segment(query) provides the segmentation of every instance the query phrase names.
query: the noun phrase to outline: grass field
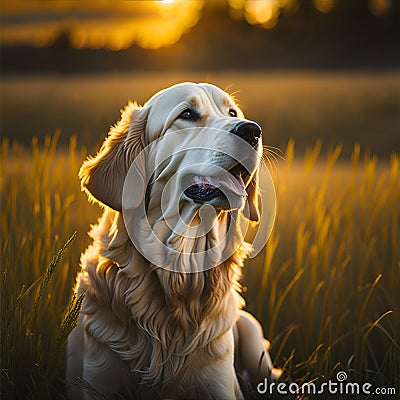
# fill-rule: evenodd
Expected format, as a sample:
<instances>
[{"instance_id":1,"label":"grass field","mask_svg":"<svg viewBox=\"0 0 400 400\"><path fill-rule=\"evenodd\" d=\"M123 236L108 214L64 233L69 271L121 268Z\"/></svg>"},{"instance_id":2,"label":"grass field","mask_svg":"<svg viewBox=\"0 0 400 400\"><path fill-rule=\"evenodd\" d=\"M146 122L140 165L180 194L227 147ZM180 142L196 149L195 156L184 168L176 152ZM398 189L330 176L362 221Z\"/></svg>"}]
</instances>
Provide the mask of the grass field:
<instances>
[{"instance_id":1,"label":"grass field","mask_svg":"<svg viewBox=\"0 0 400 400\"><path fill-rule=\"evenodd\" d=\"M295 145L291 140L286 147L284 158L271 168L277 190L278 212L275 228L264 253L246 264L244 282L248 309L259 317L272 344L271 352L276 364L285 369L282 381L302 383L313 381L321 383L335 377L337 371L346 371L351 382L369 382L375 387L395 387L399 394L400 359L399 336L399 269L400 157L393 154L389 160L379 162L376 157L361 154L359 147L354 148L352 156L338 160L341 147L334 147L320 156L321 142L317 142L303 156L294 154ZM39 142L35 138L29 147L3 140L1 147L1 274L1 391L3 399L48 399L65 398L62 384L65 339L74 322L79 301L71 298L74 278L78 270L79 256L88 244L87 230L100 214L100 208L88 203L85 195L79 191L77 172L87 150L77 145L76 137L71 138L67 149L57 149L58 134ZM64 252L59 263L51 259L76 230L76 237ZM276 398L295 398L281 395Z\"/></svg>"}]
</instances>

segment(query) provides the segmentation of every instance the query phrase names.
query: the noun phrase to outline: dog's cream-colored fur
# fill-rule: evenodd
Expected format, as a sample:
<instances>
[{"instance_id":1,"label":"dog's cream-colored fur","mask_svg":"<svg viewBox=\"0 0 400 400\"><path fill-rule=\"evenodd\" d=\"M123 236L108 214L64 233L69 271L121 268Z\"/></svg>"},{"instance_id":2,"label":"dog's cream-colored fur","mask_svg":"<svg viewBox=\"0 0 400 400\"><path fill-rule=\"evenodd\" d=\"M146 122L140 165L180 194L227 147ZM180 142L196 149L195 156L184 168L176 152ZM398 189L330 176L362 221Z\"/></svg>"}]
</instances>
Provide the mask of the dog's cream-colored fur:
<instances>
[{"instance_id":1,"label":"dog's cream-colored fur","mask_svg":"<svg viewBox=\"0 0 400 400\"><path fill-rule=\"evenodd\" d=\"M82 187L88 194L90 199L104 206L103 216L90 232L93 243L81 257L82 269L77 278L76 293L85 295L78 324L69 337L67 361L67 379L70 383L70 395L72 399L90 398L94 390L105 395L133 393L139 398L158 398L243 399L243 394L238 382L237 373L244 377L254 386L266 377L270 380L272 367L260 324L249 314L241 310L245 303L240 295L241 268L252 247L241 239L240 221L244 216L243 207L233 210L218 210L213 228L205 237L189 242L183 234L168 238L168 245L183 249L212 246L218 242L222 232L231 232L226 245L232 249L230 257L215 267L193 273L180 272L180 264L192 259L179 256L169 257L165 254L165 265L160 266L148 261L146 255L153 251L164 257L163 248L149 241L140 221L134 221L137 237L142 238L143 248L137 249L128 234L122 211L122 198L124 182L131 164L145 147L164 135L184 129L189 131L199 127L229 131L233 125L243 120L244 116L231 97L219 88L209 84L183 83L159 92L142 107L132 102L123 110L121 120L113 127L97 155L84 162L80 172ZM139 187L132 196L134 206L146 201L147 218L155 230L165 229L164 218L159 206L166 177L182 169L182 159L173 159L161 172L156 170L152 185ZM259 217L258 210L257 173L256 166L246 186L248 207L247 218L257 223ZM192 201L180 202L180 211L189 218L189 224L196 220L200 206ZM177 118L187 106L195 107L201 117L194 122ZM219 145L228 151L230 144L225 141ZM235 109L237 117L229 116L229 109ZM261 140L257 152L262 153ZM170 198L171 203L180 199ZM88 383L92 389L84 388Z\"/></svg>"}]
</instances>

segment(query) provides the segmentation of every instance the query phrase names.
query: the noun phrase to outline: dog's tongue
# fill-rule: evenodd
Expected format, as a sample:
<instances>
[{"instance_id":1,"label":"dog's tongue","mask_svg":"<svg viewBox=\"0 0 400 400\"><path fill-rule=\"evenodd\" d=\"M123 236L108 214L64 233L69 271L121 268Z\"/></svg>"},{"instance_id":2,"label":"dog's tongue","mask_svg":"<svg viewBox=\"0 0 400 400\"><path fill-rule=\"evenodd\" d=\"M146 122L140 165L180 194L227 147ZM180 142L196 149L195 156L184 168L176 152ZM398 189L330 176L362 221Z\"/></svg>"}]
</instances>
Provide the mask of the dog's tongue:
<instances>
[{"instance_id":1,"label":"dog's tongue","mask_svg":"<svg viewBox=\"0 0 400 400\"><path fill-rule=\"evenodd\" d=\"M205 185L209 185L218 188L222 191L227 190L237 195L246 197L247 193L245 189L245 185L240 175L233 175L228 172L224 173L226 174L215 177L200 177L196 176L194 180L196 184Z\"/></svg>"}]
</instances>

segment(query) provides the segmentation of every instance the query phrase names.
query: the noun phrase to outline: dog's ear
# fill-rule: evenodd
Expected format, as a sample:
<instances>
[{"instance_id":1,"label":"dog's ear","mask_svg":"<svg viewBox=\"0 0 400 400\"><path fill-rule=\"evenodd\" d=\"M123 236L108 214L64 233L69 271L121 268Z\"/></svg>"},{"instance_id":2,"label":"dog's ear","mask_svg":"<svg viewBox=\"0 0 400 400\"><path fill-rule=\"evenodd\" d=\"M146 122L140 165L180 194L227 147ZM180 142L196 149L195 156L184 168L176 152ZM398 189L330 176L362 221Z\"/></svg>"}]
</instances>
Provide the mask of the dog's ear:
<instances>
[{"instance_id":1,"label":"dog's ear","mask_svg":"<svg viewBox=\"0 0 400 400\"><path fill-rule=\"evenodd\" d=\"M259 178L259 173L257 169L251 181L246 189L248 195L247 200L247 204L245 208L244 213L245 217L249 219L250 221L255 223L259 223L260 219L260 213L259 206L260 206L259 202L260 194L258 186Z\"/></svg>"},{"instance_id":2,"label":"dog's ear","mask_svg":"<svg viewBox=\"0 0 400 400\"><path fill-rule=\"evenodd\" d=\"M122 199L123 187L128 170L135 157L144 149L144 135L148 110L140 107L135 103L130 102L122 111L120 121L110 129L108 136L103 143L99 151L95 157L89 157L83 164L79 172L79 177L81 180L81 187L88 195L90 200L94 200L115 210L122 211ZM144 195L144 188L137 188L141 193L136 193L137 197Z\"/></svg>"}]
</instances>

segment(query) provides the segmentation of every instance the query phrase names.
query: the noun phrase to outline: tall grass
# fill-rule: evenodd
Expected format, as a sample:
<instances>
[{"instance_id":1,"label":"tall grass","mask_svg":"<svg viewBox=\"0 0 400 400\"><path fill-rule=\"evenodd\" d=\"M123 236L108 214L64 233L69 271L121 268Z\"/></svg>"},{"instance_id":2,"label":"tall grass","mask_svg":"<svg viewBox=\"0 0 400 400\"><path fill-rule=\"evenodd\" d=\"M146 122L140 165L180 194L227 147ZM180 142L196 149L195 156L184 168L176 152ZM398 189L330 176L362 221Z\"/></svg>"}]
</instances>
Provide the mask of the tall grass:
<instances>
[{"instance_id":1,"label":"tall grass","mask_svg":"<svg viewBox=\"0 0 400 400\"><path fill-rule=\"evenodd\" d=\"M361 159L359 146L355 146L350 162L337 162L341 147L331 148L326 157L320 157L321 142L307 151L303 159L294 157L294 145L291 141L286 149L285 162L274 172L278 206L276 226L263 254L246 268L247 299L249 306L263 322L267 335L272 341L273 354L278 362L286 366L286 376L301 383L316 379L323 381L333 377L338 371L345 370L353 381L363 381L382 386L399 385L400 370L399 323L400 279L399 236L400 188L400 157L394 153L388 163L379 164L377 158L367 154Z\"/></svg>"},{"instance_id":2,"label":"tall grass","mask_svg":"<svg viewBox=\"0 0 400 400\"><path fill-rule=\"evenodd\" d=\"M1 186L1 390L3 399L54 399L61 391L57 380L62 374L66 339L76 320L76 314L82 299L72 298L72 288L79 263L79 253L87 240L80 223L87 224L86 216L91 214L95 218L93 210L83 209L84 203L76 200L80 194L77 185L77 169L84 152L77 152L75 138L71 138L69 152L56 153L57 133L52 137L47 137L42 147L34 138L29 152L16 143L10 144L5 139L1 145L0 159L2 175ZM77 230L79 240L71 242ZM68 250L62 245L65 241L69 246Z\"/></svg>"},{"instance_id":3,"label":"tall grass","mask_svg":"<svg viewBox=\"0 0 400 400\"><path fill-rule=\"evenodd\" d=\"M338 370L346 370L353 380L368 381L379 386L399 386L399 228L400 194L399 180L400 160L399 155L392 155L390 162L381 163L373 156L360 157L360 149L356 146L350 161L338 161L340 147L332 148L325 157L320 155L321 143L317 142L303 157L294 156L294 143L289 141L284 159L273 171L278 197L278 215L275 228L263 254L247 263L244 280L248 307L262 322L267 336L272 342L272 354L277 365L285 368L283 380L301 383L316 379L322 381L334 376ZM72 288L79 264L79 256L88 244L87 230L100 214L100 208L88 203L85 195L80 192L77 173L86 151L78 148L75 136L71 138L68 150L56 150L58 134L46 138L42 146L34 138L30 150L4 140L1 146L1 274L1 377L2 399L52 399L65 397L62 384L65 338L74 324L81 299L72 298ZM77 231L76 237L65 250L62 245ZM63 259L51 257L63 254Z\"/></svg>"}]
</instances>

